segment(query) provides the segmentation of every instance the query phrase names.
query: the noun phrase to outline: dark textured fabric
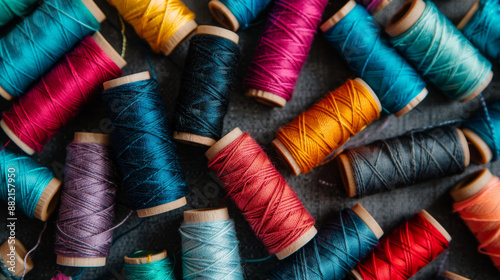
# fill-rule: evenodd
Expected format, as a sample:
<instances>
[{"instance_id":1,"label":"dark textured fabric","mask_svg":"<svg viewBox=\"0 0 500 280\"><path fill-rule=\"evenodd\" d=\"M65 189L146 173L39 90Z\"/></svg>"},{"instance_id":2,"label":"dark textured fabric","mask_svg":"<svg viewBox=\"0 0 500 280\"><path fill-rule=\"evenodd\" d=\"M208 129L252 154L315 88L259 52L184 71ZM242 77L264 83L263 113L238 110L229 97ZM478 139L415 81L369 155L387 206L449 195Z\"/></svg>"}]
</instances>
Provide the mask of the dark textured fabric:
<instances>
[{"instance_id":1,"label":"dark textured fabric","mask_svg":"<svg viewBox=\"0 0 500 280\"><path fill-rule=\"evenodd\" d=\"M449 232L453 238L450 247L450 252L445 269L473 279L489 280L498 279L499 273L491 263L488 257L477 252L477 242L460 218L452 213L452 200L448 191L461 179L481 167L472 164L464 173L361 199L349 199L343 188L335 161L316 169L306 175L293 177L280 161L270 144L275 132L332 90L340 86L354 76L345 63L328 44L321 34L317 35L310 54L301 74L292 100L282 109L266 107L245 98L242 82L264 26L260 25L239 32L242 57L228 112L224 124L223 135L237 126L248 132L263 146L310 213L315 217L319 226L343 207L351 207L359 201L380 224L386 233L390 233L396 226L422 208L427 209ZM107 273L114 271L107 279L118 279L125 254L144 249L159 250L166 249L171 256L175 257L176 271L179 280L181 271L181 239L178 229L182 220L183 211L192 208L219 206L224 198L223 192L209 172L204 154L205 149L178 144L178 149L190 191L187 207L149 218L136 230L121 238L112 248L106 267L88 269L81 280L98 279ZM428 86L429 94L419 107L401 118L391 117L388 127L377 133L373 133L387 119L386 115L366 128L357 138L369 135L364 143L400 135L409 130L473 115L480 107L478 98L466 104L450 101L433 86ZM98 100L86 108L82 114L53 138L45 147L43 152L33 157L41 163L53 169L56 174L61 175L64 164L66 145L71 142L75 131L110 132L103 104ZM150 54L159 80L168 115L172 117L180 83L182 69L176 66L183 59L173 56L167 58L161 55ZM53 251L55 215L50 221L40 246L33 257L35 267L25 279L46 280L55 270L61 270L68 275L75 275L80 269L57 266ZM232 203L228 202L229 212L235 220L237 235L240 241L240 254L243 259L262 258L268 256L266 251ZM128 64L124 69L125 76L150 69L144 54L131 40L139 40L131 26L127 25L128 43L126 57ZM17 213L16 235L29 249L33 246L43 226L43 222L28 219L21 213ZM102 24L102 32L116 50L121 50L121 35L109 23L119 26L119 20L114 9L103 0L95 0L109 19ZM243 264L246 279L264 279L268 270L278 265L278 260L273 257L263 262ZM450 15L455 23L474 1L436 0L436 5ZM184 0L185 4L196 13L198 24L217 24L208 11L208 0ZM418 280L432 279L444 259L443 255L412 278ZM499 99L500 77L496 76L484 94L488 103ZM5 229L7 204L1 203L0 218L0 243L6 239L8 233ZM404 0L394 0L387 8L374 18L383 23L390 12L394 12ZM125 224L115 230L115 237L141 221L134 214ZM120 202L116 209L116 222L121 219L130 211ZM500 163L486 165L495 175L500 175ZM11 102L1 101L0 110L8 109ZM4 135L0 135L0 142L9 139ZM494 63L494 72L498 71L498 65ZM188 50L182 47L176 53ZM118 195L124 201L122 190Z\"/></svg>"}]
</instances>

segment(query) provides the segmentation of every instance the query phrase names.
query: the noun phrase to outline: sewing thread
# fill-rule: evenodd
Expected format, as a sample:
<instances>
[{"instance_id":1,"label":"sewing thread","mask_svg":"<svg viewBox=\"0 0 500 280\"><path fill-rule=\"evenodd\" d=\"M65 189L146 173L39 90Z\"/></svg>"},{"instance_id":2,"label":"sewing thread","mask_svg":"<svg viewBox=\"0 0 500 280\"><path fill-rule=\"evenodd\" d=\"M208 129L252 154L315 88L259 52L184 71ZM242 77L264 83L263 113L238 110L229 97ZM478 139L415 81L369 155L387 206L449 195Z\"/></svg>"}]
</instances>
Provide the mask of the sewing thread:
<instances>
[{"instance_id":1,"label":"sewing thread","mask_svg":"<svg viewBox=\"0 0 500 280\"><path fill-rule=\"evenodd\" d=\"M257 17L269 4L272 0L252 0L248 1L242 0L218 0L222 3L230 10L237 20L240 25L240 29L245 29L249 27Z\"/></svg>"},{"instance_id":2,"label":"sewing thread","mask_svg":"<svg viewBox=\"0 0 500 280\"><path fill-rule=\"evenodd\" d=\"M127 280L141 280L145 279L154 280L176 280L173 269L174 263L167 257L160 260L155 261L146 263L136 264L131 264L125 263L124 267ZM147 257L156 254L156 252L150 251L138 251L127 256L133 258L138 258Z\"/></svg>"},{"instance_id":3,"label":"sewing thread","mask_svg":"<svg viewBox=\"0 0 500 280\"><path fill-rule=\"evenodd\" d=\"M37 0L0 0L0 27L5 25L17 16L17 17L21 17L27 15L30 11Z\"/></svg>"}]
</instances>

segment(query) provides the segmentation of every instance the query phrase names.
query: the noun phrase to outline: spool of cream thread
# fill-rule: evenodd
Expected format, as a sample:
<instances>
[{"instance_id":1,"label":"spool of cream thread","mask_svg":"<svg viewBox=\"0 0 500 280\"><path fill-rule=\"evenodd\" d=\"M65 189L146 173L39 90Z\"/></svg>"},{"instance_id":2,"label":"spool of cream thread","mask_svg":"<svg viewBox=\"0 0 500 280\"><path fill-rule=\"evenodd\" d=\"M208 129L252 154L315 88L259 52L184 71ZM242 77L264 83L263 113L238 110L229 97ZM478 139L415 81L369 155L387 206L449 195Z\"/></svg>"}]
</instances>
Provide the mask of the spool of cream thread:
<instances>
[{"instance_id":1,"label":"spool of cream thread","mask_svg":"<svg viewBox=\"0 0 500 280\"><path fill-rule=\"evenodd\" d=\"M186 132L182 132L174 131L173 136L174 140L188 144L204 146L211 146L218 140L203 136L194 134ZM215 36L227 39L237 44L239 43L239 36L235 33L229 30L223 28L212 26L202 25L197 28L196 35L202 35L202 34Z\"/></svg>"},{"instance_id":2,"label":"spool of cream thread","mask_svg":"<svg viewBox=\"0 0 500 280\"><path fill-rule=\"evenodd\" d=\"M342 20L346 15L348 15L357 4L354 0L349 0L344 6L321 26L321 31L325 32L330 29L336 24ZM425 88L413 99L402 109L395 114L398 118L410 111L425 99L429 91ZM370 87L370 92L374 92L373 91Z\"/></svg>"},{"instance_id":3,"label":"spool of cream thread","mask_svg":"<svg viewBox=\"0 0 500 280\"><path fill-rule=\"evenodd\" d=\"M167 252L168 251L164 250L162 252L148 256L144 257L130 257L126 256L124 257L124 261L126 264L135 265L150 263L162 260L166 258L167 258Z\"/></svg>"},{"instance_id":4,"label":"spool of cream thread","mask_svg":"<svg viewBox=\"0 0 500 280\"><path fill-rule=\"evenodd\" d=\"M386 27L385 31L391 36L394 37L401 35L408 31L419 19L422 15L426 7L426 3L422 0L409 0L404 3L390 20ZM481 93L490 83L493 77L493 72L490 72L486 80L471 94L465 98L459 101L464 103L469 101L473 99Z\"/></svg>"},{"instance_id":5,"label":"spool of cream thread","mask_svg":"<svg viewBox=\"0 0 500 280\"><path fill-rule=\"evenodd\" d=\"M338 158L338 162L340 169L341 177L342 181L347 193L348 193L349 197L356 197L357 193L358 186L354 176L354 172L353 165L350 161L348 156L344 154L340 154ZM466 138L461 130L457 128L457 133L459 134L460 142L462 145L464 152L464 166L467 167L470 163L470 159L471 155L470 155L468 143Z\"/></svg>"},{"instance_id":6,"label":"spool of cream thread","mask_svg":"<svg viewBox=\"0 0 500 280\"><path fill-rule=\"evenodd\" d=\"M139 217L147 217L167 212L178 208L183 206L187 204L187 200L185 196L174 201L164 204L148 208L135 210ZM150 73L148 71L142 72L122 77L112 80L108 81L103 84L104 90L105 90L129 83L151 79Z\"/></svg>"},{"instance_id":7,"label":"spool of cream thread","mask_svg":"<svg viewBox=\"0 0 500 280\"><path fill-rule=\"evenodd\" d=\"M10 272L13 276L17 277L21 277L23 273L24 269L24 259L27 253L27 250L20 240L16 238L12 238L14 239L9 239L3 243L0 247L0 257L7 268L11 267L15 267L14 273ZM25 275L32 270L34 266L32 260L28 257L26 261L26 268ZM3 275L0 272L0 279L11 279L9 278L2 278ZM10 265L11 260L14 262L14 266ZM11 256L10 255L13 251L15 255ZM14 242L10 241L10 240L14 240ZM9 245L9 240L11 243Z\"/></svg>"},{"instance_id":8,"label":"spool of cream thread","mask_svg":"<svg viewBox=\"0 0 500 280\"><path fill-rule=\"evenodd\" d=\"M420 212L422 216L426 219L448 240L448 242L452 240L450 235L438 221L425 210L422 209ZM351 269L351 274L350 278L356 280L363 280L363 278L359 272L355 269L353 269L352 271Z\"/></svg>"},{"instance_id":9,"label":"spool of cream thread","mask_svg":"<svg viewBox=\"0 0 500 280\"><path fill-rule=\"evenodd\" d=\"M83 258L81 257L70 257L61 255L57 255L57 264L66 266L79 267L98 267L106 265L106 257ZM74 138L73 142L78 143L92 143L107 146L111 146L111 139L109 134L93 133L79 132L74 133Z\"/></svg>"},{"instance_id":10,"label":"spool of cream thread","mask_svg":"<svg viewBox=\"0 0 500 280\"><path fill-rule=\"evenodd\" d=\"M317 233L317 229L313 226L304 234L294 242L286 248L276 254L277 258L281 260L287 257L298 250L310 241ZM241 136L243 133L239 128L235 128L213 145L211 148L206 151L205 155L210 161L214 156L228 145Z\"/></svg>"},{"instance_id":11,"label":"spool of cream thread","mask_svg":"<svg viewBox=\"0 0 500 280\"><path fill-rule=\"evenodd\" d=\"M126 66L126 62L120 55L109 43L102 35L100 32L96 32L92 37L96 43L109 57L117 66L121 69ZM35 151L30 147L22 141L20 139L6 124L3 119L0 122L0 126L11 140L25 152L30 155L33 155Z\"/></svg>"},{"instance_id":12,"label":"spool of cream thread","mask_svg":"<svg viewBox=\"0 0 500 280\"><path fill-rule=\"evenodd\" d=\"M105 14L102 12L93 0L80 0L91 13L99 23L102 23L106 18ZM7 100L12 100L13 96L0 86L0 95Z\"/></svg>"},{"instance_id":13,"label":"spool of cream thread","mask_svg":"<svg viewBox=\"0 0 500 280\"><path fill-rule=\"evenodd\" d=\"M282 159L282 161L286 163L290 171L296 176L302 173L302 172L298 164L292 155L292 154L286 147L279 139L275 138L272 142L272 144L276 149L280 153L278 153ZM356 78L355 81L359 82L369 92L377 104L379 113L382 109L381 104L377 96L369 85L365 81L360 78Z\"/></svg>"}]
</instances>

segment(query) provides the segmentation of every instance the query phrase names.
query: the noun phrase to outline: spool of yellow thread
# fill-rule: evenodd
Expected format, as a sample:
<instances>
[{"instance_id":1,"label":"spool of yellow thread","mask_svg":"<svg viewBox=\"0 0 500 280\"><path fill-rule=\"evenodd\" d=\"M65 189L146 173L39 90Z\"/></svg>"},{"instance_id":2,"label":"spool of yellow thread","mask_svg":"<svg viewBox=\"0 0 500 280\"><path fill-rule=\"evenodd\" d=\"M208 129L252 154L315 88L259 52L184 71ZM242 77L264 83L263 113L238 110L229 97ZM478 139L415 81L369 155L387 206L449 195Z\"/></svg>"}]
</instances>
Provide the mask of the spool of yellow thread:
<instances>
[{"instance_id":1,"label":"spool of yellow thread","mask_svg":"<svg viewBox=\"0 0 500 280\"><path fill-rule=\"evenodd\" d=\"M126 21L132 25L139 36L147 41L155 52L161 52L168 55L190 34L198 27L195 21L195 15L179 0L107 0L111 5L115 6L119 13Z\"/></svg>"},{"instance_id":2,"label":"spool of yellow thread","mask_svg":"<svg viewBox=\"0 0 500 280\"><path fill-rule=\"evenodd\" d=\"M314 105L276 133L276 138L272 143L287 164L291 171L296 175L309 172L315 167L322 164L329 155L339 148L353 136L362 130L373 121L380 117L381 105L379 100L371 88L360 77L354 80L350 80Z\"/></svg>"}]
</instances>

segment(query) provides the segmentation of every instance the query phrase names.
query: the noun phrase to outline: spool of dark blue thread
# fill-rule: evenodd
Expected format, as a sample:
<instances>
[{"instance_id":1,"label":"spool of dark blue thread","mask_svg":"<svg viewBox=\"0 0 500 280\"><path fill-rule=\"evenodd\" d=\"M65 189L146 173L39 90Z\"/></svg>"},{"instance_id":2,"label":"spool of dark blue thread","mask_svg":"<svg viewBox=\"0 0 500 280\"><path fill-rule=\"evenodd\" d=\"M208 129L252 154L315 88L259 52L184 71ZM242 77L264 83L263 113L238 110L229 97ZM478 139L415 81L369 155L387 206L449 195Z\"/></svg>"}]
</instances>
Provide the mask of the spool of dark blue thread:
<instances>
[{"instance_id":1,"label":"spool of dark blue thread","mask_svg":"<svg viewBox=\"0 0 500 280\"><path fill-rule=\"evenodd\" d=\"M338 161L344 186L350 197L358 196L360 197L408 186L434 178L452 175L460 173L469 165L470 155L466 139L462 131L452 126L444 126L421 130L414 130L403 135L385 140L379 140L367 145L346 150L338 157Z\"/></svg>"},{"instance_id":2,"label":"spool of dark blue thread","mask_svg":"<svg viewBox=\"0 0 500 280\"><path fill-rule=\"evenodd\" d=\"M188 189L176 151L176 147L168 130L166 111L159 90L159 85L156 79L151 79L148 71L112 80L104 83L104 89L103 98L106 103L109 118L114 129L111 134L117 161L122 173L122 183L126 191L129 206L136 211L139 217L146 217L163 213L183 206L187 204L186 197Z\"/></svg>"},{"instance_id":3,"label":"spool of dark blue thread","mask_svg":"<svg viewBox=\"0 0 500 280\"><path fill-rule=\"evenodd\" d=\"M269 280L286 280L290 279L305 280L321 280L326 279L337 280L341 280L345 279L350 270L360 261L374 249L383 233L382 229L368 212L359 204L350 209L344 209L333 219L324 224L315 238L293 255L289 257L277 268L271 271L268 275Z\"/></svg>"},{"instance_id":4,"label":"spool of dark blue thread","mask_svg":"<svg viewBox=\"0 0 500 280\"><path fill-rule=\"evenodd\" d=\"M224 117L227 113L232 86L236 79L236 72L240 56L240 52L238 44L239 36L233 32L222 28L211 26L199 26L196 35L191 40L188 55L186 60L174 117L174 139L185 143L211 146L221 138Z\"/></svg>"}]
</instances>

